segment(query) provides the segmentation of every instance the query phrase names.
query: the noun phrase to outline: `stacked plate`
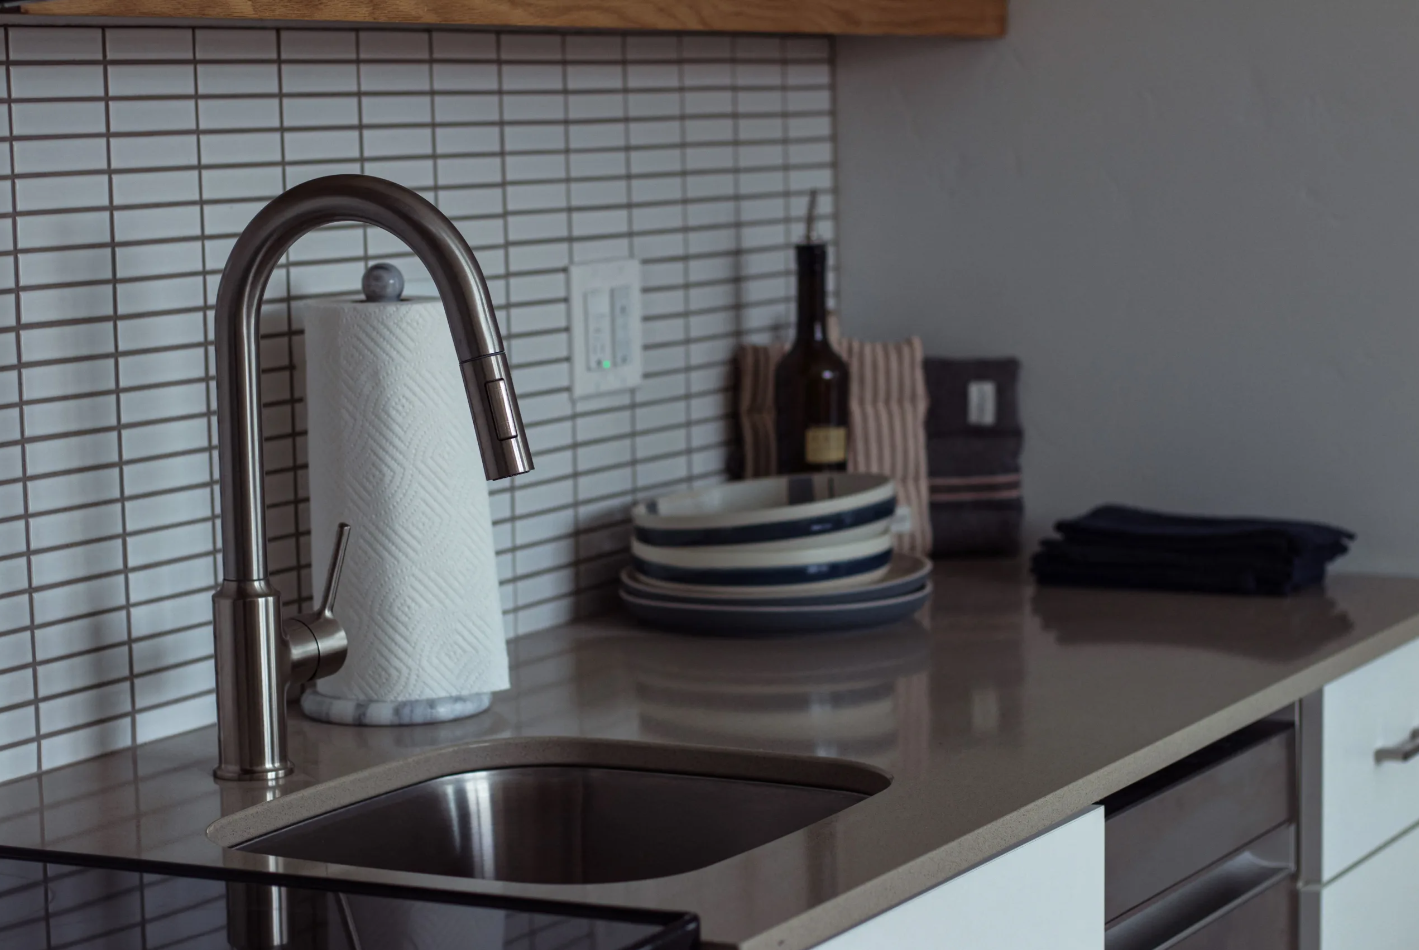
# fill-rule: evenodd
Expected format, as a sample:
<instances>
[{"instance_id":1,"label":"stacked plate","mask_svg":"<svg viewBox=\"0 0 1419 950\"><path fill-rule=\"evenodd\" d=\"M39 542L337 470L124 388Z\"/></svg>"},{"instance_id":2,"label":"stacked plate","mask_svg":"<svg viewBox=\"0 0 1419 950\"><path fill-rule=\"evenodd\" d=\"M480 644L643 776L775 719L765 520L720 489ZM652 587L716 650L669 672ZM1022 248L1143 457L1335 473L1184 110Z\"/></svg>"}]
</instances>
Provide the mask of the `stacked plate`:
<instances>
[{"instance_id":1,"label":"stacked plate","mask_svg":"<svg viewBox=\"0 0 1419 950\"><path fill-rule=\"evenodd\" d=\"M622 573L621 599L635 616L654 625L729 636L754 636L832 631L888 624L914 614L931 595L929 560L892 551L891 523L897 506L894 482L885 475L828 473L749 480L664 497L635 506L631 565Z\"/></svg>"}]
</instances>

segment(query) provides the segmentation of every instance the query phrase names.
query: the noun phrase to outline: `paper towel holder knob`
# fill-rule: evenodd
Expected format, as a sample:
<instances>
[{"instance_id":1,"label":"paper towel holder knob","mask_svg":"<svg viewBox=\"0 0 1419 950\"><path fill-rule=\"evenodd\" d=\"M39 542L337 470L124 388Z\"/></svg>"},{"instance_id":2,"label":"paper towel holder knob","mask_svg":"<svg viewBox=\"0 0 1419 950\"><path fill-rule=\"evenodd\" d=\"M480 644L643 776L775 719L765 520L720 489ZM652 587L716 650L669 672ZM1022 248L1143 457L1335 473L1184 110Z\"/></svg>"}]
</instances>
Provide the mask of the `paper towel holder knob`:
<instances>
[{"instance_id":1,"label":"paper towel holder knob","mask_svg":"<svg viewBox=\"0 0 1419 950\"><path fill-rule=\"evenodd\" d=\"M331 675L342 667L348 654L348 638L343 626L334 614L334 607L352 526L343 522L339 524L322 600L312 612L295 615L285 620L282 625L290 646L291 660L291 682L300 684Z\"/></svg>"},{"instance_id":2,"label":"paper towel holder knob","mask_svg":"<svg viewBox=\"0 0 1419 950\"><path fill-rule=\"evenodd\" d=\"M401 300L405 285L404 277L396 266L387 262L377 262L369 267L363 274L361 288L367 302L388 302Z\"/></svg>"}]
</instances>

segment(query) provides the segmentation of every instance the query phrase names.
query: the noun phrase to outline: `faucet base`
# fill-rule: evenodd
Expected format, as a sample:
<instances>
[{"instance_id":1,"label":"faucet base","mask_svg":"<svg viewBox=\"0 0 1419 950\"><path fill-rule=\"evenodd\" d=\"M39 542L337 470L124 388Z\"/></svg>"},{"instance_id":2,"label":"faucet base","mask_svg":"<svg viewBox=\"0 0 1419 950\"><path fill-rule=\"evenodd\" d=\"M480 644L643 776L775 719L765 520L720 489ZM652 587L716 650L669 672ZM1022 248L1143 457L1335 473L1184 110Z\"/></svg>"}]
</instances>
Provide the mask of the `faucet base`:
<instances>
[{"instance_id":1,"label":"faucet base","mask_svg":"<svg viewBox=\"0 0 1419 950\"><path fill-rule=\"evenodd\" d=\"M285 687L290 678L291 650L280 622L280 594L265 581L224 581L213 595L219 762L214 774L219 780L268 781L291 773L291 765L286 752Z\"/></svg>"},{"instance_id":2,"label":"faucet base","mask_svg":"<svg viewBox=\"0 0 1419 950\"><path fill-rule=\"evenodd\" d=\"M222 782L264 783L268 785L276 784L293 772L293 767L289 765L278 769L259 772L244 771L239 769L232 769L220 765L212 769L213 778Z\"/></svg>"}]
</instances>

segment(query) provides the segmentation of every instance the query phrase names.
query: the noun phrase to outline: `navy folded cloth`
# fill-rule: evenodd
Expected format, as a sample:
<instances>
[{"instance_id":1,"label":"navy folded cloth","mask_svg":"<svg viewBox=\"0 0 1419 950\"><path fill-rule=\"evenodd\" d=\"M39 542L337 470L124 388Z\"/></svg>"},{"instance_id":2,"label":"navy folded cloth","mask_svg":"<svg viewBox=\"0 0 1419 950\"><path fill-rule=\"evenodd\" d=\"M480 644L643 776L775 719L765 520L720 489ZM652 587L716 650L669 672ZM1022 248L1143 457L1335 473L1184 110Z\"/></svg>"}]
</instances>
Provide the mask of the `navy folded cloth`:
<instances>
[{"instance_id":1,"label":"navy folded cloth","mask_svg":"<svg viewBox=\"0 0 1419 950\"><path fill-rule=\"evenodd\" d=\"M1180 516L1114 505L1099 507L1081 517L1057 523L1060 539L1046 539L1032 560L1033 573L1040 584L1183 590L1247 594L1284 595L1322 582L1328 563L1347 552L1353 533L1318 523L1261 519Z\"/></svg>"}]
</instances>

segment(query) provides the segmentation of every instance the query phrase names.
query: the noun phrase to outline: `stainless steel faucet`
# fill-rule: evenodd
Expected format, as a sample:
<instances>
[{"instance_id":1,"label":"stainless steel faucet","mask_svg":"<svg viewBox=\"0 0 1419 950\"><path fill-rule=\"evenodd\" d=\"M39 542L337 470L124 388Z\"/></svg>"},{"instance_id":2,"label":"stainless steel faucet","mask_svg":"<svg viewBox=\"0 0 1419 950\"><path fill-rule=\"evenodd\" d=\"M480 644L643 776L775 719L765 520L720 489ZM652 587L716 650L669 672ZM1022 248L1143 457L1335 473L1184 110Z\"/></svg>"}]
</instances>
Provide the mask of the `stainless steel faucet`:
<instances>
[{"instance_id":1,"label":"stainless steel faucet","mask_svg":"<svg viewBox=\"0 0 1419 950\"><path fill-rule=\"evenodd\" d=\"M260 304L272 272L292 243L313 228L345 220L383 227L407 243L431 273L445 309L488 479L500 479L532 470L532 460L488 288L476 258L454 225L429 202L405 187L372 176L344 175L316 179L288 190L261 210L238 238L222 274L215 311L222 542L224 579L213 597L219 752L217 779L270 781L291 772L286 739L286 687L332 674L342 666L347 648L344 630L334 616L333 605L348 528L342 525L321 608L281 622L280 595L270 584L267 572L259 324Z\"/></svg>"}]
</instances>

